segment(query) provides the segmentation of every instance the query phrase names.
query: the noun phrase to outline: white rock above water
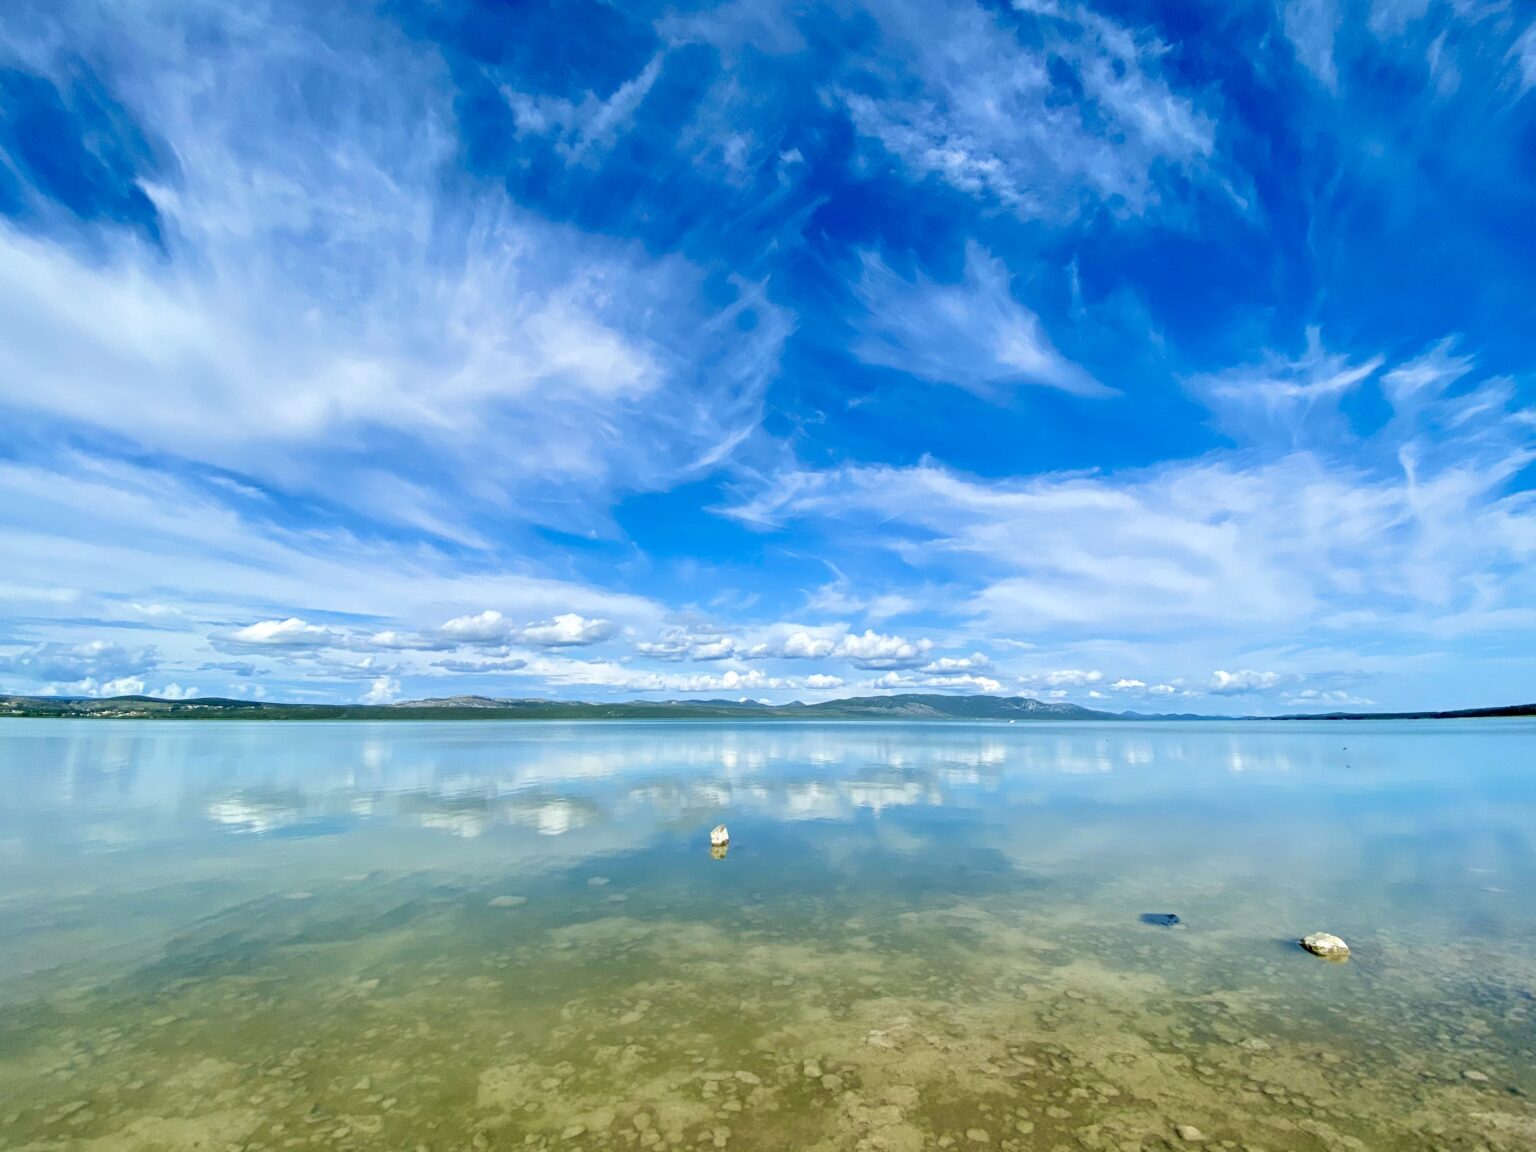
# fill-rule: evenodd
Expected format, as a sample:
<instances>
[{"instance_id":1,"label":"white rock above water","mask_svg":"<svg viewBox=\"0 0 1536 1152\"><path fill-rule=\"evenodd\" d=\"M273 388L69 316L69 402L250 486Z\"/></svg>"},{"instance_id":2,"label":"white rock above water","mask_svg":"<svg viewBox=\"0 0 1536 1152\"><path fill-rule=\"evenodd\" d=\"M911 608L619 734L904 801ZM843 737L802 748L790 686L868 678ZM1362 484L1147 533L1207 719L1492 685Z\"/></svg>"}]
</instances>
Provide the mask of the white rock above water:
<instances>
[{"instance_id":1,"label":"white rock above water","mask_svg":"<svg viewBox=\"0 0 1536 1152\"><path fill-rule=\"evenodd\" d=\"M1344 959L1350 955L1350 947L1340 938L1330 933L1318 932L1307 935L1300 943L1307 950L1326 959Z\"/></svg>"},{"instance_id":2,"label":"white rock above water","mask_svg":"<svg viewBox=\"0 0 1536 1152\"><path fill-rule=\"evenodd\" d=\"M710 843L712 847L721 847L729 844L729 832L726 825L722 824L713 828L710 833Z\"/></svg>"}]
</instances>

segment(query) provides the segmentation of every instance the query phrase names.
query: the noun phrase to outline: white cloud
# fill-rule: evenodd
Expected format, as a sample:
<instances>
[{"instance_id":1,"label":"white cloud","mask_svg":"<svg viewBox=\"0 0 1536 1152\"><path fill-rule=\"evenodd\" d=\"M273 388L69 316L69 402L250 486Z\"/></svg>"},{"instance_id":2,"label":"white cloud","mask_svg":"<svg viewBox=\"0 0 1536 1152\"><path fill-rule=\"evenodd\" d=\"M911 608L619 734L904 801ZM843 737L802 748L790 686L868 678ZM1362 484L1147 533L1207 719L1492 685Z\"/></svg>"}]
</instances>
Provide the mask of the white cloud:
<instances>
[{"instance_id":1,"label":"white cloud","mask_svg":"<svg viewBox=\"0 0 1536 1152\"><path fill-rule=\"evenodd\" d=\"M528 667L529 660L519 657L499 657L481 658L477 657L467 659L453 658L434 661L430 667L452 673L474 675L512 673L520 673Z\"/></svg>"},{"instance_id":2,"label":"white cloud","mask_svg":"<svg viewBox=\"0 0 1536 1152\"><path fill-rule=\"evenodd\" d=\"M143 186L160 216L161 246L120 230L102 230L83 246L0 226L0 406L110 434L146 450L231 470L233 483L347 503L363 516L477 546L479 516L521 516L571 530L608 530L606 510L616 493L657 488L697 473L733 451L754 431L790 320L757 286L740 280L723 292L688 261L528 217L494 181L447 189L441 175L458 145L452 87L436 54L364 12L279 3L250 12L167 4L74 20L6 45L41 73L67 76L76 54L130 63L114 72L114 95L176 161L173 172ZM216 69L192 45L211 37L221 46Z\"/></svg>"},{"instance_id":3,"label":"white cloud","mask_svg":"<svg viewBox=\"0 0 1536 1152\"><path fill-rule=\"evenodd\" d=\"M445 622L440 629L441 636L458 644L477 645L501 645L519 643L537 647L563 647L595 644L618 633L618 625L606 619L588 618L578 613L561 613L548 620L517 627L499 610L489 609L476 614L456 617Z\"/></svg>"},{"instance_id":4,"label":"white cloud","mask_svg":"<svg viewBox=\"0 0 1536 1152\"><path fill-rule=\"evenodd\" d=\"M1144 681L1132 678L1120 678L1110 686L1112 689L1122 691L1137 691L1146 689L1147 685Z\"/></svg>"},{"instance_id":5,"label":"white cloud","mask_svg":"<svg viewBox=\"0 0 1536 1152\"><path fill-rule=\"evenodd\" d=\"M1023 677L1024 682L1042 683L1050 687L1081 687L1100 682L1103 678L1103 672L1096 670L1072 669L1058 669L1046 673Z\"/></svg>"},{"instance_id":6,"label":"white cloud","mask_svg":"<svg viewBox=\"0 0 1536 1152\"><path fill-rule=\"evenodd\" d=\"M615 635L619 626L608 620L586 618L576 613L563 613L546 622L529 625L517 631L516 638L519 642L540 647L560 647L588 645L598 643Z\"/></svg>"},{"instance_id":7,"label":"white cloud","mask_svg":"<svg viewBox=\"0 0 1536 1152\"><path fill-rule=\"evenodd\" d=\"M938 284L920 274L912 281L896 274L875 255L866 252L856 294L865 310L860 333L851 350L864 362L898 370L932 382L950 384L999 400L1011 387L1021 384L1043 385L1081 396L1110 396L1116 393L1056 351L1036 315L1012 298L1009 273L1003 262L973 243L967 246L965 276L959 284Z\"/></svg>"},{"instance_id":8,"label":"white cloud","mask_svg":"<svg viewBox=\"0 0 1536 1152\"><path fill-rule=\"evenodd\" d=\"M1510 54L1517 62L1520 74L1520 90L1522 94L1536 88L1536 23L1532 23L1519 37L1511 49Z\"/></svg>"},{"instance_id":9,"label":"white cloud","mask_svg":"<svg viewBox=\"0 0 1536 1152\"><path fill-rule=\"evenodd\" d=\"M993 662L984 653L976 652L966 657L941 657L922 666L921 671L927 673L949 673L990 670Z\"/></svg>"},{"instance_id":10,"label":"white cloud","mask_svg":"<svg viewBox=\"0 0 1536 1152\"><path fill-rule=\"evenodd\" d=\"M664 57L657 55L648 62L639 74L622 84L605 100L588 90L578 102L550 95L524 93L504 85L502 91L513 113L517 133L551 137L557 150L568 162L581 162L593 151L603 151L610 147L624 130L660 75Z\"/></svg>"},{"instance_id":11,"label":"white cloud","mask_svg":"<svg viewBox=\"0 0 1536 1152\"><path fill-rule=\"evenodd\" d=\"M824 674L814 674L804 678L803 682L804 686L811 689L824 690L838 689L844 687L845 682L841 677Z\"/></svg>"},{"instance_id":12,"label":"white cloud","mask_svg":"<svg viewBox=\"0 0 1536 1152\"><path fill-rule=\"evenodd\" d=\"M339 529L300 531L242 516L184 475L75 454L52 465L0 460L0 551L17 586L58 587L66 575L79 591L69 600L38 600L28 611L54 620L48 635L68 636L82 628L67 621L84 616L111 616L125 602L174 603L183 614L155 617L159 661L183 684L207 659L206 644L234 648L251 660L253 672L277 671L288 687L267 686L281 695L303 681L325 682L341 674L320 659L343 650L409 655L454 646L439 631L440 622L456 607L467 616L494 602L513 620L548 622L565 613L649 629L663 617L664 608L647 598L545 577L521 564L502 564L489 571L464 566L462 557L415 544L359 539ZM151 665L135 662L107 674L87 668L66 670L59 682L140 674ZM318 615L368 620L367 627L349 631L313 623ZM47 681L16 672L15 688ZM111 642L131 646L140 633L125 631ZM84 635L63 645L64 649L92 640Z\"/></svg>"},{"instance_id":13,"label":"white cloud","mask_svg":"<svg viewBox=\"0 0 1536 1152\"><path fill-rule=\"evenodd\" d=\"M1341 708L1365 708L1373 706L1375 702L1369 698L1356 695L1344 690L1325 690L1308 688L1285 696L1285 703L1312 708L1318 707Z\"/></svg>"},{"instance_id":14,"label":"white cloud","mask_svg":"<svg viewBox=\"0 0 1536 1152\"><path fill-rule=\"evenodd\" d=\"M1369 21L1370 28L1377 36L1385 39L1400 35L1413 23L1423 18L1429 10L1431 0L1372 0Z\"/></svg>"},{"instance_id":15,"label":"white cloud","mask_svg":"<svg viewBox=\"0 0 1536 1152\"><path fill-rule=\"evenodd\" d=\"M1049 14L1039 19L1022 3L1023 18L1035 25L1029 38L1012 30L1013 20L965 0L941 0L925 5L882 3L876 8L883 38L873 70L886 73L888 94L838 93L860 134L876 140L918 180L936 178L967 194L995 200L1024 218L1068 219L1087 205L1103 204L1122 215L1138 215L1161 204L1161 173L1198 174L1214 146L1214 125L1189 98L1175 93L1161 74L1162 45L1075 4L1053 5ZM1052 57L1070 67L1081 90L1064 100L1051 77Z\"/></svg>"},{"instance_id":16,"label":"white cloud","mask_svg":"<svg viewBox=\"0 0 1536 1152\"><path fill-rule=\"evenodd\" d=\"M386 675L375 678L367 691L360 698L361 703L371 705L389 704L399 698L402 689L399 680Z\"/></svg>"},{"instance_id":17,"label":"white cloud","mask_svg":"<svg viewBox=\"0 0 1536 1152\"><path fill-rule=\"evenodd\" d=\"M1338 80L1334 56L1335 41L1340 22L1340 13L1335 0L1282 0L1281 9L1283 27L1295 50L1297 58L1329 91L1336 89Z\"/></svg>"},{"instance_id":18,"label":"white cloud","mask_svg":"<svg viewBox=\"0 0 1536 1152\"><path fill-rule=\"evenodd\" d=\"M444 636L458 643L467 644L506 643L512 632L512 625L500 611L488 609L477 614L455 617L444 622L440 630Z\"/></svg>"},{"instance_id":19,"label":"white cloud","mask_svg":"<svg viewBox=\"0 0 1536 1152\"><path fill-rule=\"evenodd\" d=\"M156 668L160 662L160 655L154 646L130 648L112 641L94 640L75 644L56 642L39 643L10 653L0 653L0 676L25 686L52 685L77 685L80 694L99 695L101 682L124 683Z\"/></svg>"},{"instance_id":20,"label":"white cloud","mask_svg":"<svg viewBox=\"0 0 1536 1152\"><path fill-rule=\"evenodd\" d=\"M869 682L867 686L881 689L907 692L925 689L968 689L984 693L995 693L1001 690L1002 684L994 678L972 674L913 674L898 672L889 672Z\"/></svg>"},{"instance_id":21,"label":"white cloud","mask_svg":"<svg viewBox=\"0 0 1536 1152\"><path fill-rule=\"evenodd\" d=\"M820 635L814 635L805 631L796 631L787 636L776 654L785 658L796 659L817 659L829 656L837 649L837 641L831 637Z\"/></svg>"},{"instance_id":22,"label":"white cloud","mask_svg":"<svg viewBox=\"0 0 1536 1152\"><path fill-rule=\"evenodd\" d=\"M1345 355L1326 351L1318 328L1307 329L1307 348L1295 358L1269 354L1258 363L1189 379L1188 387L1212 409L1229 430L1248 441L1261 440L1270 443L1293 443L1326 435L1338 435L1341 423L1337 407L1340 399L1377 375L1385 360L1379 356L1355 363Z\"/></svg>"},{"instance_id":23,"label":"white cloud","mask_svg":"<svg viewBox=\"0 0 1536 1152\"><path fill-rule=\"evenodd\" d=\"M1240 695L1270 690L1282 683L1284 677L1274 672L1266 671L1242 670L1232 672L1218 670L1213 673L1208 689L1210 693L1217 695Z\"/></svg>"},{"instance_id":24,"label":"white cloud","mask_svg":"<svg viewBox=\"0 0 1536 1152\"><path fill-rule=\"evenodd\" d=\"M834 656L848 660L857 667L865 669L891 669L909 667L925 662L934 644L926 638L912 641L897 635L886 635L867 630L861 634L849 634L840 641L834 650Z\"/></svg>"},{"instance_id":25,"label":"white cloud","mask_svg":"<svg viewBox=\"0 0 1536 1152\"><path fill-rule=\"evenodd\" d=\"M1530 495L1507 487L1536 457L1532 411L1513 408L1515 393L1504 380L1446 389L1463 364L1439 347L1381 376L1398 412L1372 439L1255 446L1111 475L1064 474L992 481L965 476L928 461L909 467L852 466L781 474L733 509L747 523L773 525L793 518L836 535L843 548L873 547L893 554L921 576L947 587L946 608L969 612L992 633L1162 635L1198 627L1209 637L1252 635L1257 621L1271 636L1294 636L1305 627L1454 633L1525 626L1536 603L1536 507Z\"/></svg>"},{"instance_id":26,"label":"white cloud","mask_svg":"<svg viewBox=\"0 0 1536 1152\"><path fill-rule=\"evenodd\" d=\"M333 646L342 640L341 634L329 628L310 624L297 616L285 619L261 621L229 631L220 638L220 646L230 648L274 648L309 649Z\"/></svg>"}]
</instances>

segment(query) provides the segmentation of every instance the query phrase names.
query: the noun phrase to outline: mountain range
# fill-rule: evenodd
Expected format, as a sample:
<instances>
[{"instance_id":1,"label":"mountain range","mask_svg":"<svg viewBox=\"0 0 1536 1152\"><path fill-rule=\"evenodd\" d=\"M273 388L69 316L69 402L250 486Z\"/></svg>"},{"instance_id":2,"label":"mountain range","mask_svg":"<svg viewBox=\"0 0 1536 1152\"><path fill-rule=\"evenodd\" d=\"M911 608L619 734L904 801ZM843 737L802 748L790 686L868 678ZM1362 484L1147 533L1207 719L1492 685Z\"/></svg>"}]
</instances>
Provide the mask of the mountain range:
<instances>
[{"instance_id":1,"label":"mountain range","mask_svg":"<svg viewBox=\"0 0 1536 1152\"><path fill-rule=\"evenodd\" d=\"M213 698L167 700L146 696L95 698L0 696L0 716L283 720L530 719L849 719L1063 721L1119 721L1232 719L1187 713L1171 714L1099 711L1068 703L1041 701L1033 698L978 695L902 694L776 705L749 700L673 700L606 703L468 695L417 700L381 705L319 705ZM1442 712L1294 714L1251 719L1417 719L1536 716L1536 704Z\"/></svg>"}]
</instances>

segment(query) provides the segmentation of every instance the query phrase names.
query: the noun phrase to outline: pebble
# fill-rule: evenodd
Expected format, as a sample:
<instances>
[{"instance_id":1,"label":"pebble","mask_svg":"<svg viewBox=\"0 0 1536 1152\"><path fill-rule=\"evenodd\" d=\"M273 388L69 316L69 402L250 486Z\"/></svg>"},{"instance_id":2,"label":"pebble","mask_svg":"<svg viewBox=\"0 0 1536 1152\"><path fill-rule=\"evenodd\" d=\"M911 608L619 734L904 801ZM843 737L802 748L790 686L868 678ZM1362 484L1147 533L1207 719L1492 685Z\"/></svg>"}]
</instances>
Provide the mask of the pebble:
<instances>
[{"instance_id":1,"label":"pebble","mask_svg":"<svg viewBox=\"0 0 1536 1152\"><path fill-rule=\"evenodd\" d=\"M585 1125L579 1123L570 1125L562 1131L561 1136L562 1140L568 1140L573 1139L585 1133L586 1129Z\"/></svg>"},{"instance_id":2,"label":"pebble","mask_svg":"<svg viewBox=\"0 0 1536 1152\"><path fill-rule=\"evenodd\" d=\"M820 1082L823 1088L831 1092L836 1092L841 1090L843 1086L843 1081L841 1077L834 1073L828 1073L820 1077Z\"/></svg>"},{"instance_id":3,"label":"pebble","mask_svg":"<svg viewBox=\"0 0 1536 1152\"><path fill-rule=\"evenodd\" d=\"M986 1130L978 1128L967 1129L966 1135L968 1140L977 1143L989 1143L991 1138L989 1133Z\"/></svg>"},{"instance_id":4,"label":"pebble","mask_svg":"<svg viewBox=\"0 0 1536 1152\"><path fill-rule=\"evenodd\" d=\"M1462 1072L1462 1077L1469 1081L1484 1083L1488 1082L1490 1078L1485 1073L1475 1070L1466 1070Z\"/></svg>"},{"instance_id":5,"label":"pebble","mask_svg":"<svg viewBox=\"0 0 1536 1152\"><path fill-rule=\"evenodd\" d=\"M1188 1142L1198 1142L1206 1139L1205 1134L1195 1126L1186 1124L1176 1125L1176 1132L1181 1140Z\"/></svg>"},{"instance_id":6,"label":"pebble","mask_svg":"<svg viewBox=\"0 0 1536 1152\"><path fill-rule=\"evenodd\" d=\"M807 1059L803 1065L803 1073L806 1078L819 1080L822 1077L823 1073L819 1062L813 1059Z\"/></svg>"}]
</instances>

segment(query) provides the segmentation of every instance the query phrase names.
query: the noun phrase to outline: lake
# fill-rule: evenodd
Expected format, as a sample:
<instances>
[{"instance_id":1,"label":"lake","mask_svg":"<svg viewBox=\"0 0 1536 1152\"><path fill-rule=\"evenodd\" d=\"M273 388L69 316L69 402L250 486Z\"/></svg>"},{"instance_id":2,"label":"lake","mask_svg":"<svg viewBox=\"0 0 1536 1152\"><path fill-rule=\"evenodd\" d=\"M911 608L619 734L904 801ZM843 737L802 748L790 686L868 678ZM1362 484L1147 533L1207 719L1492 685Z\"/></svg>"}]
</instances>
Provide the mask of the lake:
<instances>
[{"instance_id":1,"label":"lake","mask_svg":"<svg viewBox=\"0 0 1536 1152\"><path fill-rule=\"evenodd\" d=\"M310 723L0 721L0 1147L8 1150L521 1149L1219 1149L1532 1149L1536 1142L1536 724L1527 721L1226 723ZM1318 929L1342 935L1354 953L1340 964L1308 955L1296 939ZM711 853L709 829L728 824L729 850Z\"/></svg>"}]
</instances>

